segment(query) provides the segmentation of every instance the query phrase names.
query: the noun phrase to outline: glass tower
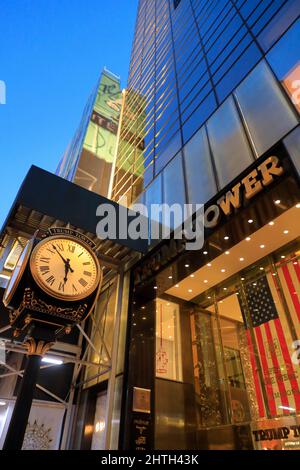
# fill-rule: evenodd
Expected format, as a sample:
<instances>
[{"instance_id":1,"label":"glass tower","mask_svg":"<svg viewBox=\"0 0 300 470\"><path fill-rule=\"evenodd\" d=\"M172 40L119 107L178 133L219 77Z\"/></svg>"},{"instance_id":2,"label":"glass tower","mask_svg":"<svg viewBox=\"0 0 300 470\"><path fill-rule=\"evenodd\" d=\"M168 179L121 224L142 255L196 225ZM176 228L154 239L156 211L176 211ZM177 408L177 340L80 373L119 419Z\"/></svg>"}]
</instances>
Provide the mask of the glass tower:
<instances>
[{"instance_id":1,"label":"glass tower","mask_svg":"<svg viewBox=\"0 0 300 470\"><path fill-rule=\"evenodd\" d=\"M114 184L113 197L117 200L126 193L130 204L138 199L150 204L154 193L157 202L193 202L204 203L234 177L297 124L297 115L288 98L293 92L291 82L296 79L299 55L289 36L297 36L300 27L296 20L300 13L300 1L294 0L139 0L127 90L123 105L123 114ZM283 113L283 118L274 123L275 116L270 116L270 109ZM174 189L174 174L178 183ZM204 180L199 185L199 174Z\"/></svg>"},{"instance_id":2,"label":"glass tower","mask_svg":"<svg viewBox=\"0 0 300 470\"><path fill-rule=\"evenodd\" d=\"M99 82L90 97L85 108L80 125L71 143L67 149L57 169L57 174L91 191L95 192L104 196L108 196L113 165L115 156L119 118L122 98L120 83L120 78L105 68L101 74Z\"/></svg>"}]
</instances>

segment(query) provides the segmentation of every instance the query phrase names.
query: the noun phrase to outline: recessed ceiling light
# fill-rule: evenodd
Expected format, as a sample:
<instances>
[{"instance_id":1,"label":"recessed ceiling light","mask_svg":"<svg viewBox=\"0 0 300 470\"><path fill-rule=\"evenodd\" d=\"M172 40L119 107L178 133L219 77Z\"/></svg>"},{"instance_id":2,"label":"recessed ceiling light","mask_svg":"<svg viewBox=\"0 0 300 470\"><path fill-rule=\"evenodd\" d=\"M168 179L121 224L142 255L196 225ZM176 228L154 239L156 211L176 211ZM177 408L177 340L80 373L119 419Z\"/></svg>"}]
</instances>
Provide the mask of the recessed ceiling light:
<instances>
[{"instance_id":1,"label":"recessed ceiling light","mask_svg":"<svg viewBox=\"0 0 300 470\"><path fill-rule=\"evenodd\" d=\"M253 219L249 219L248 222L250 224L254 223L253 222Z\"/></svg>"},{"instance_id":2,"label":"recessed ceiling light","mask_svg":"<svg viewBox=\"0 0 300 470\"><path fill-rule=\"evenodd\" d=\"M260 267L260 270L264 270L264 268L262 267Z\"/></svg>"},{"instance_id":3,"label":"recessed ceiling light","mask_svg":"<svg viewBox=\"0 0 300 470\"><path fill-rule=\"evenodd\" d=\"M224 302L222 300L218 303L222 304Z\"/></svg>"},{"instance_id":4,"label":"recessed ceiling light","mask_svg":"<svg viewBox=\"0 0 300 470\"><path fill-rule=\"evenodd\" d=\"M276 276L276 273L272 273L273 276Z\"/></svg>"},{"instance_id":5,"label":"recessed ceiling light","mask_svg":"<svg viewBox=\"0 0 300 470\"><path fill-rule=\"evenodd\" d=\"M231 252L227 251L226 250L225 255L229 255L230 253Z\"/></svg>"},{"instance_id":6,"label":"recessed ceiling light","mask_svg":"<svg viewBox=\"0 0 300 470\"><path fill-rule=\"evenodd\" d=\"M168 329L172 328L170 327L172 326L168 325Z\"/></svg>"},{"instance_id":7,"label":"recessed ceiling light","mask_svg":"<svg viewBox=\"0 0 300 470\"><path fill-rule=\"evenodd\" d=\"M222 274L223 273L227 271L225 269L221 269Z\"/></svg>"},{"instance_id":8,"label":"recessed ceiling light","mask_svg":"<svg viewBox=\"0 0 300 470\"><path fill-rule=\"evenodd\" d=\"M236 295L239 295L239 292L236 292Z\"/></svg>"},{"instance_id":9,"label":"recessed ceiling light","mask_svg":"<svg viewBox=\"0 0 300 470\"><path fill-rule=\"evenodd\" d=\"M146 317L142 317L143 320L146 320Z\"/></svg>"},{"instance_id":10,"label":"recessed ceiling light","mask_svg":"<svg viewBox=\"0 0 300 470\"><path fill-rule=\"evenodd\" d=\"M225 291L228 289L225 287L222 289Z\"/></svg>"},{"instance_id":11,"label":"recessed ceiling light","mask_svg":"<svg viewBox=\"0 0 300 470\"><path fill-rule=\"evenodd\" d=\"M296 208L300 208L300 203L297 203L296 206Z\"/></svg>"},{"instance_id":12,"label":"recessed ceiling light","mask_svg":"<svg viewBox=\"0 0 300 470\"><path fill-rule=\"evenodd\" d=\"M208 263L207 266L210 267L213 265L210 263Z\"/></svg>"},{"instance_id":13,"label":"recessed ceiling light","mask_svg":"<svg viewBox=\"0 0 300 470\"><path fill-rule=\"evenodd\" d=\"M256 286L257 284L258 283L253 283L253 286Z\"/></svg>"},{"instance_id":14,"label":"recessed ceiling light","mask_svg":"<svg viewBox=\"0 0 300 470\"><path fill-rule=\"evenodd\" d=\"M211 296L206 297L209 299L211 299Z\"/></svg>"},{"instance_id":15,"label":"recessed ceiling light","mask_svg":"<svg viewBox=\"0 0 300 470\"><path fill-rule=\"evenodd\" d=\"M172 339L172 336L169 336L169 339Z\"/></svg>"},{"instance_id":16,"label":"recessed ceiling light","mask_svg":"<svg viewBox=\"0 0 300 470\"><path fill-rule=\"evenodd\" d=\"M250 241L251 239L252 238L248 237L247 236L246 241Z\"/></svg>"},{"instance_id":17,"label":"recessed ceiling light","mask_svg":"<svg viewBox=\"0 0 300 470\"><path fill-rule=\"evenodd\" d=\"M243 277L240 279L243 281L246 279Z\"/></svg>"},{"instance_id":18,"label":"recessed ceiling light","mask_svg":"<svg viewBox=\"0 0 300 470\"><path fill-rule=\"evenodd\" d=\"M185 264L185 267L188 268L189 268L189 264Z\"/></svg>"},{"instance_id":19,"label":"recessed ceiling light","mask_svg":"<svg viewBox=\"0 0 300 470\"><path fill-rule=\"evenodd\" d=\"M261 245L260 246L261 249L265 248L265 245L263 244Z\"/></svg>"},{"instance_id":20,"label":"recessed ceiling light","mask_svg":"<svg viewBox=\"0 0 300 470\"><path fill-rule=\"evenodd\" d=\"M63 361L52 357L48 357L46 356L42 358L42 362L56 365L62 365L63 363Z\"/></svg>"},{"instance_id":21,"label":"recessed ceiling light","mask_svg":"<svg viewBox=\"0 0 300 470\"><path fill-rule=\"evenodd\" d=\"M283 230L285 231L282 233L287 234L289 233L289 230Z\"/></svg>"},{"instance_id":22,"label":"recessed ceiling light","mask_svg":"<svg viewBox=\"0 0 300 470\"><path fill-rule=\"evenodd\" d=\"M190 277L193 278L195 277L194 274L191 274Z\"/></svg>"},{"instance_id":23,"label":"recessed ceiling light","mask_svg":"<svg viewBox=\"0 0 300 470\"><path fill-rule=\"evenodd\" d=\"M177 288L180 286L177 284L174 286Z\"/></svg>"},{"instance_id":24,"label":"recessed ceiling light","mask_svg":"<svg viewBox=\"0 0 300 470\"><path fill-rule=\"evenodd\" d=\"M239 260L242 262L243 260L244 262L244 258L242 256Z\"/></svg>"},{"instance_id":25,"label":"recessed ceiling light","mask_svg":"<svg viewBox=\"0 0 300 470\"><path fill-rule=\"evenodd\" d=\"M281 202L281 200L278 199L273 202L277 205L279 205Z\"/></svg>"},{"instance_id":26,"label":"recessed ceiling light","mask_svg":"<svg viewBox=\"0 0 300 470\"><path fill-rule=\"evenodd\" d=\"M157 289L159 288L156 286L154 286L155 291Z\"/></svg>"},{"instance_id":27,"label":"recessed ceiling light","mask_svg":"<svg viewBox=\"0 0 300 470\"><path fill-rule=\"evenodd\" d=\"M225 240L229 240L229 236L225 236L224 239Z\"/></svg>"},{"instance_id":28,"label":"recessed ceiling light","mask_svg":"<svg viewBox=\"0 0 300 470\"><path fill-rule=\"evenodd\" d=\"M269 224L271 226L275 225L274 224L274 221L270 221Z\"/></svg>"},{"instance_id":29,"label":"recessed ceiling light","mask_svg":"<svg viewBox=\"0 0 300 470\"><path fill-rule=\"evenodd\" d=\"M144 306L140 307L144 310L146 307Z\"/></svg>"},{"instance_id":30,"label":"recessed ceiling light","mask_svg":"<svg viewBox=\"0 0 300 470\"><path fill-rule=\"evenodd\" d=\"M171 275L167 278L172 279L172 276Z\"/></svg>"},{"instance_id":31,"label":"recessed ceiling light","mask_svg":"<svg viewBox=\"0 0 300 470\"><path fill-rule=\"evenodd\" d=\"M170 303L168 301L167 306L170 306Z\"/></svg>"},{"instance_id":32,"label":"recessed ceiling light","mask_svg":"<svg viewBox=\"0 0 300 470\"><path fill-rule=\"evenodd\" d=\"M7 403L4 401L0 401L0 406L6 406Z\"/></svg>"},{"instance_id":33,"label":"recessed ceiling light","mask_svg":"<svg viewBox=\"0 0 300 470\"><path fill-rule=\"evenodd\" d=\"M192 291L192 289L189 289L188 292L191 293Z\"/></svg>"},{"instance_id":34,"label":"recessed ceiling light","mask_svg":"<svg viewBox=\"0 0 300 470\"><path fill-rule=\"evenodd\" d=\"M296 261L294 261L293 264L296 265L299 263Z\"/></svg>"},{"instance_id":35,"label":"recessed ceiling light","mask_svg":"<svg viewBox=\"0 0 300 470\"><path fill-rule=\"evenodd\" d=\"M203 254L206 255L209 253L206 251L204 251Z\"/></svg>"},{"instance_id":36,"label":"recessed ceiling light","mask_svg":"<svg viewBox=\"0 0 300 470\"><path fill-rule=\"evenodd\" d=\"M204 280L204 283L208 283L208 280Z\"/></svg>"},{"instance_id":37,"label":"recessed ceiling light","mask_svg":"<svg viewBox=\"0 0 300 470\"><path fill-rule=\"evenodd\" d=\"M280 256L282 257L280 258L285 259L285 256L283 255Z\"/></svg>"}]
</instances>

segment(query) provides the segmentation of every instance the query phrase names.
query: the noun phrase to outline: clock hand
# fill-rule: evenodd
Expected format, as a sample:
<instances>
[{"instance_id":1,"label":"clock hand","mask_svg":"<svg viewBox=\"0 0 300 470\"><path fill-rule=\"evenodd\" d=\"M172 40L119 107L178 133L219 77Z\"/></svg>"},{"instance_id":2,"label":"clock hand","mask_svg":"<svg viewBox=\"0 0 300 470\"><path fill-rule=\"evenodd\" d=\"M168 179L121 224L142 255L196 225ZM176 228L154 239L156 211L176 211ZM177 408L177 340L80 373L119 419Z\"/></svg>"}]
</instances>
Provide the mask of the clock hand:
<instances>
[{"instance_id":1,"label":"clock hand","mask_svg":"<svg viewBox=\"0 0 300 470\"><path fill-rule=\"evenodd\" d=\"M71 273L72 271L72 273L75 271L71 268L70 263L70 259L68 258L67 260L63 257L54 244L52 246L53 248L56 252L61 258L65 264L66 266L67 264Z\"/></svg>"}]
</instances>

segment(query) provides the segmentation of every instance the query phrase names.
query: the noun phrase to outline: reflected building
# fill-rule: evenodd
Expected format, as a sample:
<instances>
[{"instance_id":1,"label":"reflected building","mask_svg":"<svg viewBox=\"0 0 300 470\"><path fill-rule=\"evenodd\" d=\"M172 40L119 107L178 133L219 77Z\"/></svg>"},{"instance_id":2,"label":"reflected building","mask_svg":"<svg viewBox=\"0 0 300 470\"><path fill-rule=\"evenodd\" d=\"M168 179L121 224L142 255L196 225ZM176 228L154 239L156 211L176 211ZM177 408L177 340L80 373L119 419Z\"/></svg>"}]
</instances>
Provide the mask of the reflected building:
<instances>
[{"instance_id":1,"label":"reflected building","mask_svg":"<svg viewBox=\"0 0 300 470\"><path fill-rule=\"evenodd\" d=\"M120 112L122 100L122 95L120 85L120 78L104 68L97 86L91 95L84 111L80 125L74 137L66 151L59 165L56 173L60 176L100 195L107 196L109 192L111 176L114 162L116 147Z\"/></svg>"}]
</instances>

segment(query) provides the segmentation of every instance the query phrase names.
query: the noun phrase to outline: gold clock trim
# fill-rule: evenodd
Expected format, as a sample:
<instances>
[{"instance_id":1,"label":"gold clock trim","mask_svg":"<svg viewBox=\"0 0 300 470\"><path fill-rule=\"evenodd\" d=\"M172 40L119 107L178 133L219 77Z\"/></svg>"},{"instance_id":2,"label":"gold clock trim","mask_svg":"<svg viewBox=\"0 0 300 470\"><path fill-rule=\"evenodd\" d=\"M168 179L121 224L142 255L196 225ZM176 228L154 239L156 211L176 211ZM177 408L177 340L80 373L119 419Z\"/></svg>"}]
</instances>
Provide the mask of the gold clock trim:
<instances>
[{"instance_id":1,"label":"gold clock trim","mask_svg":"<svg viewBox=\"0 0 300 470\"><path fill-rule=\"evenodd\" d=\"M75 237L67 235L55 235L48 237L39 242L34 248L31 255L30 260L30 269L33 277L38 286L45 292L52 297L57 298L55 299L71 302L78 301L86 298L90 296L97 288L102 282L103 275L98 258L89 245L85 243L81 240ZM50 289L45 284L41 282L35 263L37 253L42 246L52 240L61 240L61 239L65 240L66 239L75 242L79 245L83 246L90 254L93 258L95 262L97 272L97 276L93 286L90 287L84 294L72 295L72 297L65 294L61 294L54 292Z\"/></svg>"},{"instance_id":2,"label":"gold clock trim","mask_svg":"<svg viewBox=\"0 0 300 470\"><path fill-rule=\"evenodd\" d=\"M26 255L19 269L19 271L15 280L12 288L9 292L7 295L7 290L10 284L11 278L10 279L4 293L3 300L3 304L7 307L8 307L13 297L21 279L24 273L24 272L29 260L33 245L33 239L28 240L28 241L23 249L17 262L15 268L16 269L20 258L25 250L27 250ZM11 276L12 276L14 272L13 270Z\"/></svg>"}]
</instances>

